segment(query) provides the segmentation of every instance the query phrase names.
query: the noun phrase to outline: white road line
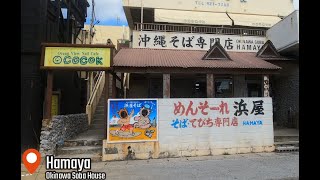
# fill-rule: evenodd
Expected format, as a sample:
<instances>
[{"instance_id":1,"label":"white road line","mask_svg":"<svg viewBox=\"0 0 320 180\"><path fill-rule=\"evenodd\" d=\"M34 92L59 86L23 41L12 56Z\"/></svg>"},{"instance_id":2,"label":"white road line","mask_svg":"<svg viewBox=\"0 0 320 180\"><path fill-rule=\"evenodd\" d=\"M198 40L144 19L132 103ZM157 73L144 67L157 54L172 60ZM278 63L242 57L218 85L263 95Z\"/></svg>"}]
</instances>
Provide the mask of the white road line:
<instances>
[{"instance_id":1,"label":"white road line","mask_svg":"<svg viewBox=\"0 0 320 180\"><path fill-rule=\"evenodd\" d=\"M28 176L33 174L26 174L24 175L20 175L23 176Z\"/></svg>"}]
</instances>

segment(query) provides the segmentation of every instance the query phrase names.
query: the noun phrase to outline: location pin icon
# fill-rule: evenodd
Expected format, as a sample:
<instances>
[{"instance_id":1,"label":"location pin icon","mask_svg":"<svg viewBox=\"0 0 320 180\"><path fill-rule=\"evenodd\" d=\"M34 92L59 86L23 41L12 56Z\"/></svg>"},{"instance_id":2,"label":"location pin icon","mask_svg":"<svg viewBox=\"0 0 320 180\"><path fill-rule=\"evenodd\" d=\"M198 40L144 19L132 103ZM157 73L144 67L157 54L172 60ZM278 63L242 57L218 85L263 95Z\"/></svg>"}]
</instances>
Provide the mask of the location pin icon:
<instances>
[{"instance_id":1,"label":"location pin icon","mask_svg":"<svg viewBox=\"0 0 320 180\"><path fill-rule=\"evenodd\" d=\"M23 154L22 159L24 164L27 169L31 174L35 172L38 167L40 163L41 157L40 153L35 149L30 149L26 150Z\"/></svg>"}]
</instances>

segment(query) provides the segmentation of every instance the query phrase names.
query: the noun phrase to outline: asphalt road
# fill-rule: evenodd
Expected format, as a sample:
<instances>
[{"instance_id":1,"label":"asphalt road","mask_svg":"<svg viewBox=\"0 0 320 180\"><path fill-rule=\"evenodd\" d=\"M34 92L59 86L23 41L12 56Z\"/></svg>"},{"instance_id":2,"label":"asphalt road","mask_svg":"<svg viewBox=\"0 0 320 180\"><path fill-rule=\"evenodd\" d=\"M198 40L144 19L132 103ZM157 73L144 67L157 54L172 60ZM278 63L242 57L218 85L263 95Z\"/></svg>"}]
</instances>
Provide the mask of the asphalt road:
<instances>
[{"instance_id":1,"label":"asphalt road","mask_svg":"<svg viewBox=\"0 0 320 180\"><path fill-rule=\"evenodd\" d=\"M246 154L230 155L212 156L172 158L168 159L133 160L125 161L104 162L92 163L92 167L91 171L96 172L106 172L108 180L181 180L201 179L208 180L248 180L252 179L257 180L299 179L299 152L292 152L288 153L256 153ZM45 171L44 167L42 165L36 173L28 176L26 176L27 172L22 168L22 175L21 179L27 180L36 179L43 180Z\"/></svg>"}]
</instances>

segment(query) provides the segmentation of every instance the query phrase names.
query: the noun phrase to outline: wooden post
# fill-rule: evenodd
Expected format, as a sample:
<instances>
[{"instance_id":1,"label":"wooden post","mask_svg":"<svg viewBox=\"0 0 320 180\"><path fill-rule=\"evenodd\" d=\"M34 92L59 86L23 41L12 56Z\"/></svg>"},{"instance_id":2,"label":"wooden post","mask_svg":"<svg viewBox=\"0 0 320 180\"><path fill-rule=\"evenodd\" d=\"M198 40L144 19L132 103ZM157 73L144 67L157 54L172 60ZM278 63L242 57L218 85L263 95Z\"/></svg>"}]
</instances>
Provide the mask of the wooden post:
<instances>
[{"instance_id":1,"label":"wooden post","mask_svg":"<svg viewBox=\"0 0 320 180\"><path fill-rule=\"evenodd\" d=\"M263 75L263 91L264 97L269 97L270 96L269 87L269 75Z\"/></svg>"},{"instance_id":2,"label":"wooden post","mask_svg":"<svg viewBox=\"0 0 320 180\"><path fill-rule=\"evenodd\" d=\"M121 81L121 86L122 98L124 98L124 93L125 95L124 90L125 92L124 87L124 73L121 73L121 79L120 83Z\"/></svg>"},{"instance_id":3,"label":"wooden post","mask_svg":"<svg viewBox=\"0 0 320 180\"><path fill-rule=\"evenodd\" d=\"M107 131L106 133L108 123L107 120L108 120L107 115L108 117L108 107L109 91L109 75L108 71L105 71L105 95L104 110L105 119L104 124L104 137L107 138Z\"/></svg>"},{"instance_id":4,"label":"wooden post","mask_svg":"<svg viewBox=\"0 0 320 180\"><path fill-rule=\"evenodd\" d=\"M163 74L163 98L170 98L170 74Z\"/></svg>"},{"instance_id":5,"label":"wooden post","mask_svg":"<svg viewBox=\"0 0 320 180\"><path fill-rule=\"evenodd\" d=\"M207 78L206 76L207 82L207 98L214 98L215 96L214 80L214 78L213 74L207 74Z\"/></svg>"},{"instance_id":6,"label":"wooden post","mask_svg":"<svg viewBox=\"0 0 320 180\"><path fill-rule=\"evenodd\" d=\"M116 83L116 75L117 77L116 73L113 74L112 83L112 98L116 98L116 93L117 95L116 90L117 92Z\"/></svg>"},{"instance_id":7,"label":"wooden post","mask_svg":"<svg viewBox=\"0 0 320 180\"><path fill-rule=\"evenodd\" d=\"M87 72L87 103L88 103L90 96L90 87L91 89L90 80L90 73L92 72Z\"/></svg>"},{"instance_id":8,"label":"wooden post","mask_svg":"<svg viewBox=\"0 0 320 180\"><path fill-rule=\"evenodd\" d=\"M49 119L47 120L51 121L51 113L52 97L53 80L53 73L50 69L47 74L47 84L45 98L46 99L45 104L45 111L44 115L45 113L44 119Z\"/></svg>"},{"instance_id":9,"label":"wooden post","mask_svg":"<svg viewBox=\"0 0 320 180\"><path fill-rule=\"evenodd\" d=\"M94 86L94 73L92 72L90 72L90 80L89 78L90 84L90 90L89 97L91 97Z\"/></svg>"}]
</instances>

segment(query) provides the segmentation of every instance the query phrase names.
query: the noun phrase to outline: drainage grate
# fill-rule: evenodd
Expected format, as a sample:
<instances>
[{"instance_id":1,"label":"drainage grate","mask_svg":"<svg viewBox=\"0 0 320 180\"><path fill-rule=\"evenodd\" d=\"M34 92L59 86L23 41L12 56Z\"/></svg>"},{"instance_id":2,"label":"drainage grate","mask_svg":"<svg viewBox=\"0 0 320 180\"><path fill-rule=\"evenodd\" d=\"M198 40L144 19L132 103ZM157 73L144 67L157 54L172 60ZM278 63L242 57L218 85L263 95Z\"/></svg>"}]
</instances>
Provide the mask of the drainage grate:
<instances>
[{"instance_id":1,"label":"drainage grate","mask_svg":"<svg viewBox=\"0 0 320 180\"><path fill-rule=\"evenodd\" d=\"M285 147L276 147L275 151L278 152L286 152L299 151L299 147L289 146Z\"/></svg>"}]
</instances>

